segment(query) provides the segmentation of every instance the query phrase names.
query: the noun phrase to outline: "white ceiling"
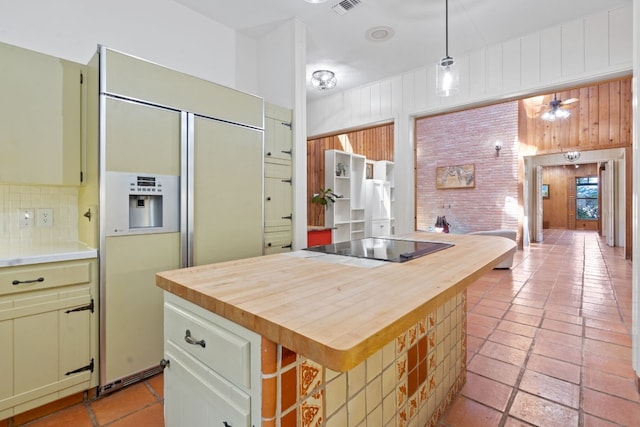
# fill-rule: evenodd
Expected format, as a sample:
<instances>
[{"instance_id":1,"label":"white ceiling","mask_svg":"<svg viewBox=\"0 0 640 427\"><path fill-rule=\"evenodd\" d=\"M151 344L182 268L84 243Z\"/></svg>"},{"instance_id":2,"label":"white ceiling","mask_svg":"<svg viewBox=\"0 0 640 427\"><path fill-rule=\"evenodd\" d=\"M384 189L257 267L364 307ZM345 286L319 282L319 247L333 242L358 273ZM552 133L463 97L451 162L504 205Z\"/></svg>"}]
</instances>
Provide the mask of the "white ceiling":
<instances>
[{"instance_id":1,"label":"white ceiling","mask_svg":"<svg viewBox=\"0 0 640 427\"><path fill-rule=\"evenodd\" d=\"M346 0L358 4L342 16L331 10L341 0L328 0L322 3L312 4L304 0L174 0L179 3L253 38L259 38L280 24L294 17L306 25L307 31L307 82L313 70L328 69L335 71L338 81L337 90L345 90L436 62L445 56L445 0ZM482 47L528 34L623 4L629 4L632 0L449 0L449 54L453 57ZM379 26L390 26L396 34L386 41L369 41L365 36L368 29ZM308 83L307 99L312 100L327 93L313 89Z\"/></svg>"}]
</instances>

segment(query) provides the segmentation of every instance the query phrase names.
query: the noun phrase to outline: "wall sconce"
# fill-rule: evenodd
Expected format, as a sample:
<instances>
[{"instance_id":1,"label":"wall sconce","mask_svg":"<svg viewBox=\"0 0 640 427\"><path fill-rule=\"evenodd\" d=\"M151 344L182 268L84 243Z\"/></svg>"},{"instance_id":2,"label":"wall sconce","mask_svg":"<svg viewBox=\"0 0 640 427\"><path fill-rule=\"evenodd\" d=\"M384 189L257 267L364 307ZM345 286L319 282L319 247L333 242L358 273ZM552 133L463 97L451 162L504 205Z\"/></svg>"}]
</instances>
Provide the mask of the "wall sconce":
<instances>
[{"instance_id":1,"label":"wall sconce","mask_svg":"<svg viewBox=\"0 0 640 427\"><path fill-rule=\"evenodd\" d=\"M499 154L502 148L502 143L498 141L498 142L495 143L495 148L494 146L496 153L496 157L499 157Z\"/></svg>"}]
</instances>

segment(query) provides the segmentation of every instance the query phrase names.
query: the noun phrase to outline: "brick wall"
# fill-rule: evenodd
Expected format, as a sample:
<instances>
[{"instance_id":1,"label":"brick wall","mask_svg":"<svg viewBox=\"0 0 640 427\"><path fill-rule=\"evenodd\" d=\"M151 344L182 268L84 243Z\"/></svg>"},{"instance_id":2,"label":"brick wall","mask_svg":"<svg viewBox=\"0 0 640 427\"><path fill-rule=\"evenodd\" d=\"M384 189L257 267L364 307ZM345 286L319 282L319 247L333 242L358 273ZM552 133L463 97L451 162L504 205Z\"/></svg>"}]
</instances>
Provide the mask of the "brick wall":
<instances>
[{"instance_id":1,"label":"brick wall","mask_svg":"<svg viewBox=\"0 0 640 427\"><path fill-rule=\"evenodd\" d=\"M516 101L416 120L416 225L418 230L425 230L434 225L437 216L445 215L450 225L450 232L457 233L496 229L517 229L520 209L518 205L518 105ZM436 167L475 164L475 187L460 189L436 189ZM499 141L503 146L497 158L495 144Z\"/></svg>"}]
</instances>

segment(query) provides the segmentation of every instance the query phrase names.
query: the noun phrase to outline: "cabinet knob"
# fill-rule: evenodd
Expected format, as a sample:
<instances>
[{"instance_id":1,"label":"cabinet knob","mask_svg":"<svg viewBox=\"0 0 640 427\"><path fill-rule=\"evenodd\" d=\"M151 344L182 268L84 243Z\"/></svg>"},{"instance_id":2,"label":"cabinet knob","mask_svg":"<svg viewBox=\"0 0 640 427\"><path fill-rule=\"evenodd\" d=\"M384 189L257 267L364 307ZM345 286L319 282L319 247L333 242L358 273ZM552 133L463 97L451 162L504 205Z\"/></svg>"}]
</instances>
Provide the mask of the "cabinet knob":
<instances>
[{"instance_id":1,"label":"cabinet knob","mask_svg":"<svg viewBox=\"0 0 640 427\"><path fill-rule=\"evenodd\" d=\"M271 197L269 196L265 199L268 201L272 200L271 199Z\"/></svg>"},{"instance_id":2,"label":"cabinet knob","mask_svg":"<svg viewBox=\"0 0 640 427\"><path fill-rule=\"evenodd\" d=\"M161 359L160 363L160 367L161 365L162 369L164 369L170 366L170 361L166 359Z\"/></svg>"},{"instance_id":3,"label":"cabinet knob","mask_svg":"<svg viewBox=\"0 0 640 427\"><path fill-rule=\"evenodd\" d=\"M266 154L267 156L271 156L273 154L271 152L267 152Z\"/></svg>"},{"instance_id":4,"label":"cabinet knob","mask_svg":"<svg viewBox=\"0 0 640 427\"><path fill-rule=\"evenodd\" d=\"M225 421L223 421L223 426L226 427L231 427L233 426Z\"/></svg>"}]
</instances>

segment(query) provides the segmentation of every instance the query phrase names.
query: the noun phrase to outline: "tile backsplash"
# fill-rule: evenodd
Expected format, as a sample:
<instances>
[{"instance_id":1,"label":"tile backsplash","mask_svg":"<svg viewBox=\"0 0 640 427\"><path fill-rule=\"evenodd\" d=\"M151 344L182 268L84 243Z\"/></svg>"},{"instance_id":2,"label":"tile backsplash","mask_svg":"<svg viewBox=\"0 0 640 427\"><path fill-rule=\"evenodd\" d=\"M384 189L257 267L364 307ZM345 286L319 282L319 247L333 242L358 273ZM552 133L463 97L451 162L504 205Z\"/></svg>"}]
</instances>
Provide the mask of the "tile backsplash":
<instances>
[{"instance_id":1,"label":"tile backsplash","mask_svg":"<svg viewBox=\"0 0 640 427\"><path fill-rule=\"evenodd\" d=\"M74 242L78 240L78 187L73 187L0 184L0 245L22 246L27 245L54 244L68 242ZM51 225L43 226L38 223L38 209L51 209L52 219ZM26 209L33 211L33 222L31 226L25 227L20 223Z\"/></svg>"}]
</instances>

